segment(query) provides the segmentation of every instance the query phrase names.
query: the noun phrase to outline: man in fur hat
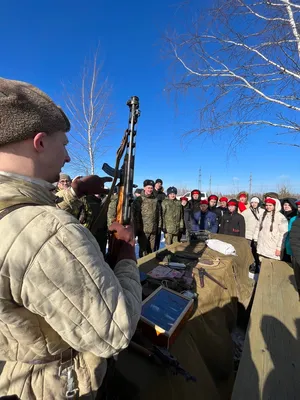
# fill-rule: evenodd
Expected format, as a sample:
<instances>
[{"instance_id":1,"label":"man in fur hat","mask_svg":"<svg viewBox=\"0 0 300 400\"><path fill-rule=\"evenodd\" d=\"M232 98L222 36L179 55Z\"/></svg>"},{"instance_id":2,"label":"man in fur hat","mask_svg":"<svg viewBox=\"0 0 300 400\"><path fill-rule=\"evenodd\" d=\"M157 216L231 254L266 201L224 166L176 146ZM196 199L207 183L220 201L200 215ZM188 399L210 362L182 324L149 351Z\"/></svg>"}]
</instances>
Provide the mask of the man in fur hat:
<instances>
[{"instance_id":1,"label":"man in fur hat","mask_svg":"<svg viewBox=\"0 0 300 400\"><path fill-rule=\"evenodd\" d=\"M139 250L139 256L142 257L150 253L155 251L155 242L157 233L161 228L162 221L161 212L161 207L153 192L154 186L154 181L147 178L144 182L144 189L139 197L134 200L133 205L133 216L136 236L138 236Z\"/></svg>"},{"instance_id":2,"label":"man in fur hat","mask_svg":"<svg viewBox=\"0 0 300 400\"><path fill-rule=\"evenodd\" d=\"M98 245L92 234L70 214L56 207L57 197L52 193L54 186L50 183L58 181L61 170L70 159L66 147L68 140L66 134L70 129L69 120L60 108L43 92L30 84L0 78L0 85L0 227L1 231L0 282L1 293L0 360L6 360L0 379L0 396L15 394L21 399L54 400L65 400L67 390L72 391L80 398L95 399L106 372L107 360L127 347L136 328L141 310L141 289L135 254L132 230L116 223L110 228L118 234L118 251L113 255L111 268L105 261ZM73 195L79 197L104 192L105 179L93 175L72 181Z\"/></svg>"},{"instance_id":3,"label":"man in fur hat","mask_svg":"<svg viewBox=\"0 0 300 400\"><path fill-rule=\"evenodd\" d=\"M162 203L162 211L163 231L165 235L166 241L166 245L171 245L171 244L179 241L179 235L183 233L184 226L182 205L180 201L176 199L177 192L177 188L173 187L169 187L167 190L167 197Z\"/></svg>"}]
</instances>

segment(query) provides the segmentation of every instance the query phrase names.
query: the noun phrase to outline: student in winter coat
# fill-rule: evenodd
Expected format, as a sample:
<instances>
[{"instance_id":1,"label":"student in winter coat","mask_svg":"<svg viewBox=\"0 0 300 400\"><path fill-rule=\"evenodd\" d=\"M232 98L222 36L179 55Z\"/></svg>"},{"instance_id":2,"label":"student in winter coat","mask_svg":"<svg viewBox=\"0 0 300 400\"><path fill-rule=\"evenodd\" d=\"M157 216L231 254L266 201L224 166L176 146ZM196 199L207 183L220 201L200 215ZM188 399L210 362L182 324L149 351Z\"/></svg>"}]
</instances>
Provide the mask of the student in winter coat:
<instances>
[{"instance_id":1,"label":"student in winter coat","mask_svg":"<svg viewBox=\"0 0 300 400\"><path fill-rule=\"evenodd\" d=\"M179 241L185 237L182 236L186 235L187 225L188 227L189 221L189 213L186 212L186 211L188 208L188 198L186 197L181 197L180 200L182 208L183 217L184 223L184 228L182 232L179 236Z\"/></svg>"},{"instance_id":2,"label":"student in winter coat","mask_svg":"<svg viewBox=\"0 0 300 400\"><path fill-rule=\"evenodd\" d=\"M247 192L243 191L244 192L240 192L237 197L238 199L238 211L239 213L243 213L245 210L249 208L248 198L249 196Z\"/></svg>"},{"instance_id":3,"label":"student in winter coat","mask_svg":"<svg viewBox=\"0 0 300 400\"><path fill-rule=\"evenodd\" d=\"M235 199L231 199L228 203L228 213L224 214L221 219L221 221L219 229L219 233L221 234L225 234L234 236L245 237L245 222L244 217L237 212L238 206L238 201Z\"/></svg>"},{"instance_id":4,"label":"student in winter coat","mask_svg":"<svg viewBox=\"0 0 300 400\"><path fill-rule=\"evenodd\" d=\"M294 274L299 295L299 302L300 300L300 218L295 217L295 220L292 222L289 236L289 240L292 258L292 265L294 270ZM299 201L295 204L297 204L299 212L300 212L300 201Z\"/></svg>"},{"instance_id":5,"label":"student in winter coat","mask_svg":"<svg viewBox=\"0 0 300 400\"><path fill-rule=\"evenodd\" d=\"M165 237L166 241L166 245L171 245L171 244L179 241L179 234L183 232L184 225L183 216L183 212L180 200L176 200L177 190L175 187L169 187L167 190L167 197L162 203L162 210L163 230Z\"/></svg>"},{"instance_id":6,"label":"student in winter coat","mask_svg":"<svg viewBox=\"0 0 300 400\"><path fill-rule=\"evenodd\" d=\"M251 248L255 263L249 267L249 277L253 279L254 278L254 274L260 272L258 267L260 263L258 254L257 253L257 243L254 239L254 235L256 227L260 217L264 213L264 209L260 208L259 206L261 202L258 197L252 197L250 201L250 208L243 212L243 216L245 220L246 230L246 234L245 236Z\"/></svg>"},{"instance_id":7,"label":"student in winter coat","mask_svg":"<svg viewBox=\"0 0 300 400\"><path fill-rule=\"evenodd\" d=\"M300 200L299 200L295 202L295 204L297 207L297 215L292 217L293 218L289 219L288 228L288 234L286 238L286 242L285 246L286 246L285 250L287 255L291 257L292 255L292 251L290 243L290 232L294 221L300 217Z\"/></svg>"},{"instance_id":8,"label":"student in winter coat","mask_svg":"<svg viewBox=\"0 0 300 400\"><path fill-rule=\"evenodd\" d=\"M281 209L282 214L286 217L288 221L292 218L296 216L297 216L298 211L297 206L294 199L291 198L281 199L282 211Z\"/></svg>"},{"instance_id":9,"label":"student in winter coat","mask_svg":"<svg viewBox=\"0 0 300 400\"><path fill-rule=\"evenodd\" d=\"M166 198L166 194L164 193L163 182L162 180L158 178L155 182L154 187L153 193L155 198L157 199L159 208L160 208L160 213L162 213L162 208L161 210L162 205L162 201ZM158 228L156 234L154 250L155 251L159 250L160 246L161 238L161 228Z\"/></svg>"},{"instance_id":10,"label":"student in winter coat","mask_svg":"<svg viewBox=\"0 0 300 400\"><path fill-rule=\"evenodd\" d=\"M285 246L285 241L288 228L288 222L281 212L281 204L278 199L270 198L265 198L265 205L266 209L257 223L254 235L254 240L257 241L257 253L261 256L277 260L280 260Z\"/></svg>"},{"instance_id":11,"label":"student in winter coat","mask_svg":"<svg viewBox=\"0 0 300 400\"><path fill-rule=\"evenodd\" d=\"M228 208L227 206L228 202L228 198L223 196L224 197L219 198L220 206L216 208L221 211L221 217L226 213L228 212Z\"/></svg>"},{"instance_id":12,"label":"student in winter coat","mask_svg":"<svg viewBox=\"0 0 300 400\"><path fill-rule=\"evenodd\" d=\"M208 198L209 211L210 211L216 214L216 216L218 224L222 216L222 212L220 208L218 207L217 206L218 200L218 196L214 195L210 195Z\"/></svg>"},{"instance_id":13,"label":"student in winter coat","mask_svg":"<svg viewBox=\"0 0 300 400\"><path fill-rule=\"evenodd\" d=\"M191 211L192 215L195 212L200 211L201 194L200 190L196 189L193 189L191 193L192 198L191 199L189 202L189 207Z\"/></svg>"},{"instance_id":14,"label":"student in winter coat","mask_svg":"<svg viewBox=\"0 0 300 400\"><path fill-rule=\"evenodd\" d=\"M200 209L202 209L198 212L195 212L191 217L191 229L196 232L202 230L206 230L212 233L217 233L218 228L218 224L216 216L216 214L208 210L208 201L206 200L202 200L200 205Z\"/></svg>"},{"instance_id":15,"label":"student in winter coat","mask_svg":"<svg viewBox=\"0 0 300 400\"><path fill-rule=\"evenodd\" d=\"M289 243L289 232L291 228L290 221L295 219L297 215L298 211L297 206L295 202L295 199L291 198L284 198L286 199L281 199L282 210L281 211L283 215L287 218L289 225L288 229L288 233L286 237L285 247L283 255L282 260L286 262L291 262L290 248Z\"/></svg>"}]
</instances>

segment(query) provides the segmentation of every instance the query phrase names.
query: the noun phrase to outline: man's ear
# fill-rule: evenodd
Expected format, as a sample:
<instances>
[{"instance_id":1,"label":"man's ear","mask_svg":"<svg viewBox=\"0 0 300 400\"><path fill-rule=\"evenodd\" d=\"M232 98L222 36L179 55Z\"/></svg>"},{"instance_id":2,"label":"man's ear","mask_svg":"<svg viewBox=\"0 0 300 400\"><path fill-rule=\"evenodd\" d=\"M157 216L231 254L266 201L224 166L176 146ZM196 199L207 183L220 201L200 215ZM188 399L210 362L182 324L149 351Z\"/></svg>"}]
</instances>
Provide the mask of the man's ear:
<instances>
[{"instance_id":1,"label":"man's ear","mask_svg":"<svg viewBox=\"0 0 300 400\"><path fill-rule=\"evenodd\" d=\"M41 132L37 134L36 134L34 138L33 139L33 144L36 151L40 153L45 151L45 141L47 137L47 135L45 132Z\"/></svg>"}]
</instances>

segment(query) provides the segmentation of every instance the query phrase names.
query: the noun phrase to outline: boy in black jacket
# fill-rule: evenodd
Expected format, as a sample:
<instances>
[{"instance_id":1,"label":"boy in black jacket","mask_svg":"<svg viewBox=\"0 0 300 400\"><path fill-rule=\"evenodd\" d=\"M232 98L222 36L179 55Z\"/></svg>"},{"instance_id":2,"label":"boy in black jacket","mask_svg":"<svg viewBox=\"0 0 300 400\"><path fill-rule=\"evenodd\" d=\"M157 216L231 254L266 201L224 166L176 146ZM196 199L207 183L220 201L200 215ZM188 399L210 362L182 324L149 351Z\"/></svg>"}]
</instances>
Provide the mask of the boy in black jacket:
<instances>
[{"instance_id":1,"label":"boy in black jacket","mask_svg":"<svg viewBox=\"0 0 300 400\"><path fill-rule=\"evenodd\" d=\"M232 235L233 236L245 237L245 221L243 216L237 212L238 205L238 201L235 199L231 199L228 203L228 213L227 213L222 216L219 231L220 234Z\"/></svg>"}]
</instances>

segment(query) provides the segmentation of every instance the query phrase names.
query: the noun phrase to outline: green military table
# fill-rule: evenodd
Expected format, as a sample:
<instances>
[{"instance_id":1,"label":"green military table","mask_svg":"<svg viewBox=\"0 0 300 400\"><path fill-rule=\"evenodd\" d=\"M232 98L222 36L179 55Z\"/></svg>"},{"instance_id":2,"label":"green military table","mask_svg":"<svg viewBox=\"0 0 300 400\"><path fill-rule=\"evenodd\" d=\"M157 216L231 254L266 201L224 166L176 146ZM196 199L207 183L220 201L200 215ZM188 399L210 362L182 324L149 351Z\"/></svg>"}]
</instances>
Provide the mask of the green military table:
<instances>
[{"instance_id":1,"label":"green military table","mask_svg":"<svg viewBox=\"0 0 300 400\"><path fill-rule=\"evenodd\" d=\"M198 298L194 308L194 312L184 326L170 350L184 368L191 374L197 378L197 382L186 382L182 375L173 375L168 369L154 365L148 360L130 349L124 351L118 356L117 368L137 389L138 394L129 394L127 398L148 400L153 399L205 399L209 400L230 398L234 381L233 360L233 343L231 337L231 333L236 323L238 301L247 307L253 291L254 282L248 278L249 265L253 263L252 254L246 239L224 235L215 234L211 237L231 244L235 247L237 256L225 256L206 247L204 243L177 243L167 247L169 251L182 256L186 253L214 259L219 258L218 266L208 266L204 268L228 289L226 290L205 277L205 286L201 288L198 274L194 276ZM158 265L155 252L138 260L139 268L146 273Z\"/></svg>"}]
</instances>

